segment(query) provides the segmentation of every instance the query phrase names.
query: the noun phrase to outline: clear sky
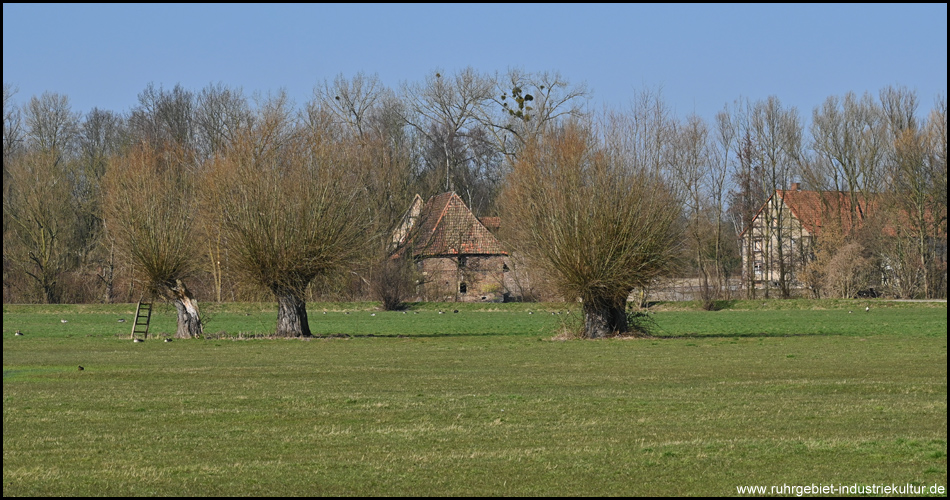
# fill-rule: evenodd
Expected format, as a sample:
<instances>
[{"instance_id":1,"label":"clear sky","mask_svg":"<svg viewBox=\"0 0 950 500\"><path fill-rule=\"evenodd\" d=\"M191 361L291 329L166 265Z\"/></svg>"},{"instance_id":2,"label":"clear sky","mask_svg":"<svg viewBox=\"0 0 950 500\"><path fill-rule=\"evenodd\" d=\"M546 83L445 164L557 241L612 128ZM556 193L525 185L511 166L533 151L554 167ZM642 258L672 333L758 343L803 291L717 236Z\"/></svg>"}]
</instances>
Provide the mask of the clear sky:
<instances>
[{"instance_id":1,"label":"clear sky","mask_svg":"<svg viewBox=\"0 0 950 500\"><path fill-rule=\"evenodd\" d=\"M624 108L639 89L660 89L666 102L680 118L694 112L709 121L726 104L741 98L759 100L775 94L784 105L797 107L805 121L828 96L878 91L888 85L901 85L917 91L923 114L931 108L936 97L947 93L947 4L652 4L444 4L318 4L312 5L132 4L3 4L3 81L19 89L13 100L21 104L47 90L69 96L74 111L85 113L95 107L124 113L137 104L137 96L150 82L168 89L177 84L196 92L213 82L243 88L245 95L285 89L298 107L311 98L314 86L338 75L378 74L383 83L395 89L403 82L422 82L425 75L438 69L450 73L468 66L489 73L515 67L528 71L557 70L571 82L585 82L593 92L592 106Z\"/></svg>"}]
</instances>

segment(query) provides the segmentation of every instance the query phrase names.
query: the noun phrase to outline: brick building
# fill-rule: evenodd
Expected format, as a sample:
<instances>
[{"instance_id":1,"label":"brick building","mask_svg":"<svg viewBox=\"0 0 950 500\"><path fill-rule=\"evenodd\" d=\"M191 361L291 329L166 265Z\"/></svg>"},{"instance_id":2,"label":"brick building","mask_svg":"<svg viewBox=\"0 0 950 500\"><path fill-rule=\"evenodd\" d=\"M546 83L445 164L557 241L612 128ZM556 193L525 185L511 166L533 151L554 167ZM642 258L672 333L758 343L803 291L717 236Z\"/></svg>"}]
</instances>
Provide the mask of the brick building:
<instances>
[{"instance_id":1,"label":"brick building","mask_svg":"<svg viewBox=\"0 0 950 500\"><path fill-rule=\"evenodd\" d=\"M509 270L508 253L494 233L500 225L499 217L487 217L479 221L456 193L447 192L432 197L424 203L418 194L392 237L393 257L404 257L408 253L413 258L422 277L418 291L419 299L427 301L504 301L510 293L506 281Z\"/></svg>"}]
</instances>

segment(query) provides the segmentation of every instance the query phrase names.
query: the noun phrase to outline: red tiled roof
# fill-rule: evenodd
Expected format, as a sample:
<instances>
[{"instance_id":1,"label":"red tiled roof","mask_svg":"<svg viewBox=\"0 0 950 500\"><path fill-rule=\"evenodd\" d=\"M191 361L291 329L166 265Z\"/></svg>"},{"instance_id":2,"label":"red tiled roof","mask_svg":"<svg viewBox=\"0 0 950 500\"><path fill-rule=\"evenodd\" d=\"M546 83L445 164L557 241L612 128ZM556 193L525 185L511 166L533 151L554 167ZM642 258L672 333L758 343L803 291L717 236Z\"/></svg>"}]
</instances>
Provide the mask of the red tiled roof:
<instances>
[{"instance_id":1,"label":"red tiled roof","mask_svg":"<svg viewBox=\"0 0 950 500\"><path fill-rule=\"evenodd\" d=\"M447 192L432 197L426 202L412 228L408 230L409 236L402 241L396 254L400 255L407 248L412 248L412 255L417 258L440 256L469 255L508 255L502 245L492 233L475 217L457 194L453 192Z\"/></svg>"},{"instance_id":2,"label":"red tiled roof","mask_svg":"<svg viewBox=\"0 0 950 500\"><path fill-rule=\"evenodd\" d=\"M881 209L881 201L878 196L858 193L855 198L857 205L852 212L852 200L847 192L832 191L776 190L775 195L764 203L754 218L758 219L774 197L781 199L792 214L809 233L817 236L825 226L840 224L840 228L846 235L862 225L863 220L872 216ZM900 224L902 222L891 220L882 227L884 234L894 236L897 232L894 223ZM750 228L746 228L739 237L743 237Z\"/></svg>"},{"instance_id":3,"label":"red tiled roof","mask_svg":"<svg viewBox=\"0 0 950 500\"><path fill-rule=\"evenodd\" d=\"M817 234L822 227L830 223L840 223L841 230L846 234L850 234L855 225L859 225L861 220L877 210L878 203L873 200L869 200L862 194L857 194L857 206L853 207L854 216L852 216L852 199L846 192L830 191L777 190L776 194L780 196L792 213L810 233Z\"/></svg>"},{"instance_id":4,"label":"red tiled roof","mask_svg":"<svg viewBox=\"0 0 950 500\"><path fill-rule=\"evenodd\" d=\"M494 233L500 228L501 222L501 217L483 217L478 220L491 232Z\"/></svg>"}]
</instances>

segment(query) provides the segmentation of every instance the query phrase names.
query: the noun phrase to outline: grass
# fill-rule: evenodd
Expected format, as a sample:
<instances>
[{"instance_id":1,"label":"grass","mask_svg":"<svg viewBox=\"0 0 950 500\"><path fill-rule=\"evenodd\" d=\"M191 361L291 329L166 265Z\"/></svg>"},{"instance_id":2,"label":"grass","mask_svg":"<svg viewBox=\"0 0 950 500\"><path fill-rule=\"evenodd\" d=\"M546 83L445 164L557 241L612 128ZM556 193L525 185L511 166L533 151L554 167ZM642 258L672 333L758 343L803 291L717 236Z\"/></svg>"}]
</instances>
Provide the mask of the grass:
<instances>
[{"instance_id":1,"label":"grass","mask_svg":"<svg viewBox=\"0 0 950 500\"><path fill-rule=\"evenodd\" d=\"M873 335L882 330L912 331L927 335L945 335L946 303L827 300L773 300L766 301L723 301L724 309L714 312L703 311L699 302L660 302L650 308L650 316L656 324L654 335L662 337L697 336ZM562 325L578 325L580 307L556 303L416 303L404 312L382 312L374 302L358 303L308 303L308 314L313 334L319 336L341 335L358 336L531 335L548 338ZM4 305L4 338L18 328L26 333L38 332L45 337L128 337L136 304L109 305ZM208 337L231 337L269 336L276 324L276 305L271 303L226 303L203 305L205 331ZM175 332L176 312L170 304L157 304L149 332L157 337L170 336ZM863 311L866 304L874 306L871 312Z\"/></svg>"},{"instance_id":2,"label":"grass","mask_svg":"<svg viewBox=\"0 0 950 500\"><path fill-rule=\"evenodd\" d=\"M564 315L554 315L564 304L492 304L439 315L453 304L423 304L406 314L373 312L373 304L309 305L311 327L319 334L346 333L351 337L282 340L214 338L190 341L131 343L115 313L130 314L128 306L4 306L4 496L117 495L606 495L735 495L739 485L878 484L946 485L947 415L946 303L890 306L882 302L867 313L832 307L794 310L733 307L714 313L658 304L655 319L663 339L550 342ZM271 306L241 304L210 307L212 331L266 333L277 316ZM13 327L27 334L13 338Z\"/></svg>"},{"instance_id":3,"label":"grass","mask_svg":"<svg viewBox=\"0 0 950 500\"><path fill-rule=\"evenodd\" d=\"M407 311L387 312L377 310L374 303L317 303L308 305L309 324L314 335L386 336L493 335L548 335L569 314L551 314L568 311L564 304L453 304L449 303L417 304ZM26 335L36 332L42 335L68 338L87 337L129 337L136 304L112 305L4 306L4 337L18 329ZM210 304L203 307L206 337L224 337L269 336L275 329L277 313L275 304ZM159 337L174 336L177 314L170 304L157 304L149 328L150 334Z\"/></svg>"}]
</instances>

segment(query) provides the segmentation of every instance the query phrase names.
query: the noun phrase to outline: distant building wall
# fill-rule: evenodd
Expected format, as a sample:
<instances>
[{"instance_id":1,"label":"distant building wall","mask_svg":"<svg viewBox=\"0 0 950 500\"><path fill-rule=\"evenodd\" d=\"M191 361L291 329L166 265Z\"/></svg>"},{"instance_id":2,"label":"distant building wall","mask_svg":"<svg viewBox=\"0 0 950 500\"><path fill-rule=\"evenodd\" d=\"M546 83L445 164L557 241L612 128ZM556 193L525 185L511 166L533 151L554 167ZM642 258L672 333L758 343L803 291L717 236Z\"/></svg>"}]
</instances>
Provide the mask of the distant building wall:
<instances>
[{"instance_id":1,"label":"distant building wall","mask_svg":"<svg viewBox=\"0 0 950 500\"><path fill-rule=\"evenodd\" d=\"M506 256L486 256L470 255L457 257L431 257L420 260L417 265L423 277L419 292L419 299L426 301L462 301L466 302L489 301L502 302L506 294L505 278L507 273Z\"/></svg>"}]
</instances>

